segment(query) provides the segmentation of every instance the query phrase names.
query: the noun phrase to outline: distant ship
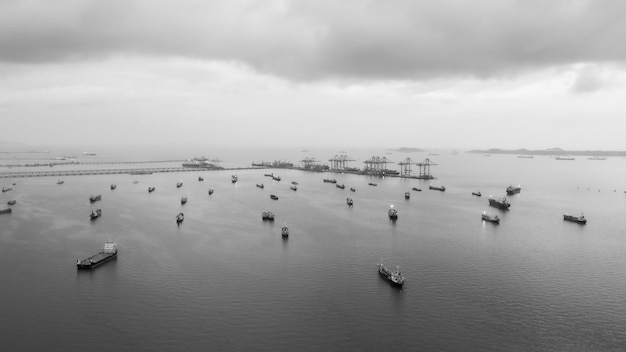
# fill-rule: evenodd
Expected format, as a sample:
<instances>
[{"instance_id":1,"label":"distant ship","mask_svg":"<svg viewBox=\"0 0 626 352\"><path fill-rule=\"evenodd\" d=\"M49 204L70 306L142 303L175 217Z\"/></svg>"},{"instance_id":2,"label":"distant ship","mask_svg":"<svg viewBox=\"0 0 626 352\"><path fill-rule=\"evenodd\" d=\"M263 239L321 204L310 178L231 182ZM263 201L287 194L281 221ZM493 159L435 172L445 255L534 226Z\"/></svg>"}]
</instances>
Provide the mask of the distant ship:
<instances>
[{"instance_id":1,"label":"distant ship","mask_svg":"<svg viewBox=\"0 0 626 352\"><path fill-rule=\"evenodd\" d=\"M90 269L95 267L117 256L118 251L116 242L108 241L105 244L103 249L97 254L85 259L81 260L77 260L77 269Z\"/></svg>"},{"instance_id":2,"label":"distant ship","mask_svg":"<svg viewBox=\"0 0 626 352\"><path fill-rule=\"evenodd\" d=\"M482 196L481 192L472 192L472 195L480 197Z\"/></svg>"},{"instance_id":3,"label":"distant ship","mask_svg":"<svg viewBox=\"0 0 626 352\"><path fill-rule=\"evenodd\" d=\"M353 201L352 199L348 197L346 200L347 205L351 207L353 206Z\"/></svg>"},{"instance_id":4,"label":"distant ship","mask_svg":"<svg viewBox=\"0 0 626 352\"><path fill-rule=\"evenodd\" d=\"M181 197L181 201L180 199L181 205L183 205L187 203L187 197Z\"/></svg>"},{"instance_id":5,"label":"distant ship","mask_svg":"<svg viewBox=\"0 0 626 352\"><path fill-rule=\"evenodd\" d=\"M405 200L406 198L407 200L410 199L410 191L409 193L408 191L404 193Z\"/></svg>"},{"instance_id":6,"label":"distant ship","mask_svg":"<svg viewBox=\"0 0 626 352\"><path fill-rule=\"evenodd\" d=\"M429 186L429 189L434 190L442 191L442 192L446 190L445 186Z\"/></svg>"},{"instance_id":7,"label":"distant ship","mask_svg":"<svg viewBox=\"0 0 626 352\"><path fill-rule=\"evenodd\" d=\"M208 190L208 194L211 195L214 193L214 190L215 189L211 188Z\"/></svg>"},{"instance_id":8,"label":"distant ship","mask_svg":"<svg viewBox=\"0 0 626 352\"><path fill-rule=\"evenodd\" d=\"M575 160L575 158L570 156L558 156L554 159L559 160Z\"/></svg>"},{"instance_id":9,"label":"distant ship","mask_svg":"<svg viewBox=\"0 0 626 352\"><path fill-rule=\"evenodd\" d=\"M490 215L485 212L483 212L482 216L482 220L499 224L500 220L498 216L496 215Z\"/></svg>"},{"instance_id":10,"label":"distant ship","mask_svg":"<svg viewBox=\"0 0 626 352\"><path fill-rule=\"evenodd\" d=\"M393 285L400 287L404 286L405 280L402 274L399 270L399 267L396 268L398 269L394 272L391 271L383 265L383 261L381 257L381 263L377 264L377 268L380 275L382 277L388 281Z\"/></svg>"},{"instance_id":11,"label":"distant ship","mask_svg":"<svg viewBox=\"0 0 626 352\"><path fill-rule=\"evenodd\" d=\"M281 236L284 237L284 238L289 236L289 230L287 226L283 226L281 229Z\"/></svg>"},{"instance_id":12,"label":"distant ship","mask_svg":"<svg viewBox=\"0 0 626 352\"><path fill-rule=\"evenodd\" d=\"M94 196L92 195L89 197L89 201L93 203L93 202L100 201L101 199L101 195Z\"/></svg>"},{"instance_id":13,"label":"distant ship","mask_svg":"<svg viewBox=\"0 0 626 352\"><path fill-rule=\"evenodd\" d=\"M502 209L509 209L510 205L506 197L503 197L498 199L490 198L489 199L489 204L490 206Z\"/></svg>"},{"instance_id":14,"label":"distant ship","mask_svg":"<svg viewBox=\"0 0 626 352\"><path fill-rule=\"evenodd\" d=\"M148 187L148 192L150 193L154 191L155 191L155 187Z\"/></svg>"},{"instance_id":15,"label":"distant ship","mask_svg":"<svg viewBox=\"0 0 626 352\"><path fill-rule=\"evenodd\" d=\"M269 196L271 197L270 198L274 200L278 200L279 198L279 197L273 194Z\"/></svg>"},{"instance_id":16,"label":"distant ship","mask_svg":"<svg viewBox=\"0 0 626 352\"><path fill-rule=\"evenodd\" d=\"M334 179L324 179L323 182L328 183L332 183L336 184L338 182Z\"/></svg>"},{"instance_id":17,"label":"distant ship","mask_svg":"<svg viewBox=\"0 0 626 352\"><path fill-rule=\"evenodd\" d=\"M2 190L2 192L7 192L12 190L14 188L10 187L3 187Z\"/></svg>"},{"instance_id":18,"label":"distant ship","mask_svg":"<svg viewBox=\"0 0 626 352\"><path fill-rule=\"evenodd\" d=\"M262 213L262 220L265 221L274 221L274 213L270 211L267 211Z\"/></svg>"},{"instance_id":19,"label":"distant ship","mask_svg":"<svg viewBox=\"0 0 626 352\"><path fill-rule=\"evenodd\" d=\"M16 204L16 200L10 200L6 202L8 203L6 204L10 205L14 205Z\"/></svg>"},{"instance_id":20,"label":"distant ship","mask_svg":"<svg viewBox=\"0 0 626 352\"><path fill-rule=\"evenodd\" d=\"M238 176L236 175L232 175L231 178L231 182L233 183L237 183L238 181Z\"/></svg>"},{"instance_id":21,"label":"distant ship","mask_svg":"<svg viewBox=\"0 0 626 352\"><path fill-rule=\"evenodd\" d=\"M414 191L421 192L422 190L420 188L414 187L411 189Z\"/></svg>"},{"instance_id":22,"label":"distant ship","mask_svg":"<svg viewBox=\"0 0 626 352\"><path fill-rule=\"evenodd\" d=\"M94 152L83 152L83 155L93 156L98 155Z\"/></svg>"},{"instance_id":23,"label":"distant ship","mask_svg":"<svg viewBox=\"0 0 626 352\"><path fill-rule=\"evenodd\" d=\"M345 185L343 184L336 184L336 187L341 189L345 189Z\"/></svg>"},{"instance_id":24,"label":"distant ship","mask_svg":"<svg viewBox=\"0 0 626 352\"><path fill-rule=\"evenodd\" d=\"M273 174L272 179L276 181L281 181L281 177L276 175L274 175Z\"/></svg>"},{"instance_id":25,"label":"distant ship","mask_svg":"<svg viewBox=\"0 0 626 352\"><path fill-rule=\"evenodd\" d=\"M606 160L606 158L604 157L595 156L588 158L588 160Z\"/></svg>"},{"instance_id":26,"label":"distant ship","mask_svg":"<svg viewBox=\"0 0 626 352\"><path fill-rule=\"evenodd\" d=\"M262 184L256 184L256 187L263 189L264 187L264 185Z\"/></svg>"},{"instance_id":27,"label":"distant ship","mask_svg":"<svg viewBox=\"0 0 626 352\"><path fill-rule=\"evenodd\" d=\"M586 224L587 221L583 214L582 214L579 216L574 216L566 214L564 215L563 216L564 220L568 221L575 222L582 224Z\"/></svg>"},{"instance_id":28,"label":"distant ship","mask_svg":"<svg viewBox=\"0 0 626 352\"><path fill-rule=\"evenodd\" d=\"M398 213L396 209L391 208L390 210L389 208L388 215L389 219L394 221L397 220L398 216Z\"/></svg>"},{"instance_id":29,"label":"distant ship","mask_svg":"<svg viewBox=\"0 0 626 352\"><path fill-rule=\"evenodd\" d=\"M111 190L115 190L117 186L115 184L111 184L110 187Z\"/></svg>"},{"instance_id":30,"label":"distant ship","mask_svg":"<svg viewBox=\"0 0 626 352\"><path fill-rule=\"evenodd\" d=\"M377 184L375 183L371 183L371 182L367 184L370 186L377 186Z\"/></svg>"},{"instance_id":31,"label":"distant ship","mask_svg":"<svg viewBox=\"0 0 626 352\"><path fill-rule=\"evenodd\" d=\"M517 158L534 158L534 156L532 155L518 155Z\"/></svg>"},{"instance_id":32,"label":"distant ship","mask_svg":"<svg viewBox=\"0 0 626 352\"><path fill-rule=\"evenodd\" d=\"M516 186L513 186L511 185L506 188L506 194L509 195L513 195L521 192L521 187L520 185Z\"/></svg>"},{"instance_id":33,"label":"distant ship","mask_svg":"<svg viewBox=\"0 0 626 352\"><path fill-rule=\"evenodd\" d=\"M290 187L291 190L296 191L297 191L297 186L294 185Z\"/></svg>"},{"instance_id":34,"label":"distant ship","mask_svg":"<svg viewBox=\"0 0 626 352\"><path fill-rule=\"evenodd\" d=\"M102 212L101 209L94 209L96 210L92 210L90 214L90 219L93 220L94 220L101 216Z\"/></svg>"},{"instance_id":35,"label":"distant ship","mask_svg":"<svg viewBox=\"0 0 626 352\"><path fill-rule=\"evenodd\" d=\"M183 182L181 181L180 181L176 183L176 187L179 188L183 186Z\"/></svg>"},{"instance_id":36,"label":"distant ship","mask_svg":"<svg viewBox=\"0 0 626 352\"><path fill-rule=\"evenodd\" d=\"M59 185L64 183L64 181L62 180L58 180L57 183Z\"/></svg>"},{"instance_id":37,"label":"distant ship","mask_svg":"<svg viewBox=\"0 0 626 352\"><path fill-rule=\"evenodd\" d=\"M3 208L5 209L0 209L0 214L3 214L12 213L12 209L10 208Z\"/></svg>"},{"instance_id":38,"label":"distant ship","mask_svg":"<svg viewBox=\"0 0 626 352\"><path fill-rule=\"evenodd\" d=\"M176 219L177 224L180 225L184 220L184 213L180 212L181 213L177 214Z\"/></svg>"}]
</instances>

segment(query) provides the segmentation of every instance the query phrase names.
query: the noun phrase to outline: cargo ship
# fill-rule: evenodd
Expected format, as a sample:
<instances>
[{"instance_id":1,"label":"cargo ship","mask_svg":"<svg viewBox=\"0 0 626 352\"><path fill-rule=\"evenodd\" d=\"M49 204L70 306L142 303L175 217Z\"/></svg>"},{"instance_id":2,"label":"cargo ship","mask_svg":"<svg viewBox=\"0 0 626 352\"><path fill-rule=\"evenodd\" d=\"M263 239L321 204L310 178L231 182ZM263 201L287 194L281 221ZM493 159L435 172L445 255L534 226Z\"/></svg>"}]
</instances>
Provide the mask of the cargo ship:
<instances>
[{"instance_id":1,"label":"cargo ship","mask_svg":"<svg viewBox=\"0 0 626 352\"><path fill-rule=\"evenodd\" d=\"M509 195L513 195L521 192L521 186L513 186L511 185L506 188L506 194Z\"/></svg>"},{"instance_id":2,"label":"cargo ship","mask_svg":"<svg viewBox=\"0 0 626 352\"><path fill-rule=\"evenodd\" d=\"M489 204L490 206L502 209L509 209L510 205L510 204L506 198L507 197L503 197L498 199L490 198L489 200Z\"/></svg>"},{"instance_id":3,"label":"cargo ship","mask_svg":"<svg viewBox=\"0 0 626 352\"><path fill-rule=\"evenodd\" d=\"M116 243L109 240L105 244L103 249L99 253L83 260L77 259L77 269L90 269L99 265L111 259L116 257L118 252Z\"/></svg>"},{"instance_id":4,"label":"cargo ship","mask_svg":"<svg viewBox=\"0 0 626 352\"><path fill-rule=\"evenodd\" d=\"M12 209L10 208L3 208L5 209L0 209L0 214L12 213Z\"/></svg>"},{"instance_id":5,"label":"cargo ship","mask_svg":"<svg viewBox=\"0 0 626 352\"><path fill-rule=\"evenodd\" d=\"M89 197L89 201L93 203L93 202L100 201L101 199L101 195L94 196L92 195Z\"/></svg>"},{"instance_id":6,"label":"cargo ship","mask_svg":"<svg viewBox=\"0 0 626 352\"><path fill-rule=\"evenodd\" d=\"M289 230L287 226L283 226L281 230L281 234L283 238L285 238L289 236Z\"/></svg>"},{"instance_id":7,"label":"cargo ship","mask_svg":"<svg viewBox=\"0 0 626 352\"><path fill-rule=\"evenodd\" d=\"M499 224L500 220L498 216L496 215L490 215L485 212L483 212L482 216L482 220Z\"/></svg>"},{"instance_id":8,"label":"cargo ship","mask_svg":"<svg viewBox=\"0 0 626 352\"><path fill-rule=\"evenodd\" d=\"M399 287L403 286L405 282L405 278L399 270L399 267L397 267L397 270L393 272L384 266L382 258L381 259L381 263L377 264L377 268L380 276L387 280L391 284Z\"/></svg>"},{"instance_id":9,"label":"cargo ship","mask_svg":"<svg viewBox=\"0 0 626 352\"><path fill-rule=\"evenodd\" d=\"M444 192L446 188L444 187L446 186L429 186L429 189L434 190L436 190Z\"/></svg>"},{"instance_id":10,"label":"cargo ship","mask_svg":"<svg viewBox=\"0 0 626 352\"><path fill-rule=\"evenodd\" d=\"M262 213L262 220L265 221L274 221L274 213L270 211L267 211Z\"/></svg>"},{"instance_id":11,"label":"cargo ship","mask_svg":"<svg viewBox=\"0 0 626 352\"><path fill-rule=\"evenodd\" d=\"M92 210L90 214L90 219L93 220L94 220L101 216L102 212L101 209L94 209L96 210Z\"/></svg>"},{"instance_id":12,"label":"cargo ship","mask_svg":"<svg viewBox=\"0 0 626 352\"><path fill-rule=\"evenodd\" d=\"M392 208L390 210L389 208L388 215L389 219L394 221L397 220L398 214L397 210Z\"/></svg>"},{"instance_id":13,"label":"cargo ship","mask_svg":"<svg viewBox=\"0 0 626 352\"><path fill-rule=\"evenodd\" d=\"M579 216L574 216L566 214L564 215L563 216L564 220L568 221L575 222L582 224L586 224L587 221L583 214L582 214Z\"/></svg>"}]
</instances>

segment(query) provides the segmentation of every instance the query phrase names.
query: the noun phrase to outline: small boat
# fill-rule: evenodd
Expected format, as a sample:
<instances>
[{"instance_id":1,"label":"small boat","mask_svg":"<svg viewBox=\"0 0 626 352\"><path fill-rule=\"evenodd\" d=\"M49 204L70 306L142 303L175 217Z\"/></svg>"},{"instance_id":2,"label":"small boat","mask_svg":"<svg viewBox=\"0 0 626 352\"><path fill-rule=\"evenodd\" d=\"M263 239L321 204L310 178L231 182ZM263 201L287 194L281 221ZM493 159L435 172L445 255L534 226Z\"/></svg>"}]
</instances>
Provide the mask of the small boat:
<instances>
[{"instance_id":1,"label":"small boat","mask_svg":"<svg viewBox=\"0 0 626 352\"><path fill-rule=\"evenodd\" d=\"M414 187L411 189L414 191L421 192L422 190L420 188Z\"/></svg>"},{"instance_id":2,"label":"small boat","mask_svg":"<svg viewBox=\"0 0 626 352\"><path fill-rule=\"evenodd\" d=\"M472 195L480 197L482 196L481 192L472 192Z\"/></svg>"},{"instance_id":3,"label":"small boat","mask_svg":"<svg viewBox=\"0 0 626 352\"><path fill-rule=\"evenodd\" d=\"M343 184L337 184L336 187L341 189L345 189L345 185Z\"/></svg>"},{"instance_id":4,"label":"small boat","mask_svg":"<svg viewBox=\"0 0 626 352\"><path fill-rule=\"evenodd\" d=\"M58 180L57 183L59 185L63 184L65 182L62 180Z\"/></svg>"},{"instance_id":5,"label":"small boat","mask_svg":"<svg viewBox=\"0 0 626 352\"><path fill-rule=\"evenodd\" d=\"M429 186L429 189L434 190L436 190L444 192L446 188L444 187L446 186Z\"/></svg>"},{"instance_id":6,"label":"small boat","mask_svg":"<svg viewBox=\"0 0 626 352\"><path fill-rule=\"evenodd\" d=\"M93 220L94 220L101 216L102 212L101 209L94 209L96 210L92 210L90 214L90 219Z\"/></svg>"},{"instance_id":7,"label":"small boat","mask_svg":"<svg viewBox=\"0 0 626 352\"><path fill-rule=\"evenodd\" d=\"M281 177L280 177L276 175L272 176L272 179L276 181L281 181Z\"/></svg>"},{"instance_id":8,"label":"small boat","mask_svg":"<svg viewBox=\"0 0 626 352\"><path fill-rule=\"evenodd\" d=\"M482 220L499 224L500 220L498 216L496 215L490 215L485 212L483 212L482 216Z\"/></svg>"},{"instance_id":9,"label":"small boat","mask_svg":"<svg viewBox=\"0 0 626 352\"><path fill-rule=\"evenodd\" d=\"M346 200L347 205L351 207L353 206L353 201L352 199L348 197Z\"/></svg>"},{"instance_id":10,"label":"small boat","mask_svg":"<svg viewBox=\"0 0 626 352\"><path fill-rule=\"evenodd\" d=\"M101 199L101 195L94 196L92 195L89 197L89 201L93 203L93 202L100 201Z\"/></svg>"},{"instance_id":11,"label":"small boat","mask_svg":"<svg viewBox=\"0 0 626 352\"><path fill-rule=\"evenodd\" d=\"M297 191L297 186L294 185L290 187L291 190L296 191Z\"/></svg>"},{"instance_id":12,"label":"small boat","mask_svg":"<svg viewBox=\"0 0 626 352\"><path fill-rule=\"evenodd\" d=\"M408 192L405 192L404 197L405 195L405 199L408 199L406 200L410 199L410 192L406 191Z\"/></svg>"},{"instance_id":13,"label":"small boat","mask_svg":"<svg viewBox=\"0 0 626 352\"><path fill-rule=\"evenodd\" d=\"M117 184L111 184L110 187L111 190L115 190L117 186L115 185Z\"/></svg>"},{"instance_id":14,"label":"small boat","mask_svg":"<svg viewBox=\"0 0 626 352\"><path fill-rule=\"evenodd\" d=\"M14 188L10 187L3 187L2 190L2 192L7 192L12 190Z\"/></svg>"},{"instance_id":15,"label":"small boat","mask_svg":"<svg viewBox=\"0 0 626 352\"><path fill-rule=\"evenodd\" d=\"M269 177L273 177L274 176L273 172L272 174L264 174L264 176Z\"/></svg>"},{"instance_id":16,"label":"small boat","mask_svg":"<svg viewBox=\"0 0 626 352\"><path fill-rule=\"evenodd\" d=\"M204 181L204 178L200 176L198 177L198 181L201 181L199 182Z\"/></svg>"},{"instance_id":17,"label":"small boat","mask_svg":"<svg viewBox=\"0 0 626 352\"><path fill-rule=\"evenodd\" d=\"M181 200L180 201L182 205L183 205L187 203L187 197L181 197Z\"/></svg>"},{"instance_id":18,"label":"small boat","mask_svg":"<svg viewBox=\"0 0 626 352\"><path fill-rule=\"evenodd\" d=\"M179 188L183 186L183 182L181 181L180 181L176 183L176 187Z\"/></svg>"},{"instance_id":19,"label":"small boat","mask_svg":"<svg viewBox=\"0 0 626 352\"><path fill-rule=\"evenodd\" d=\"M356 189L354 188L350 188L350 191L355 192L356 192Z\"/></svg>"},{"instance_id":20,"label":"small boat","mask_svg":"<svg viewBox=\"0 0 626 352\"><path fill-rule=\"evenodd\" d=\"M0 214L12 213L12 208L3 208L5 209L0 209Z\"/></svg>"},{"instance_id":21,"label":"small boat","mask_svg":"<svg viewBox=\"0 0 626 352\"><path fill-rule=\"evenodd\" d=\"M490 206L502 209L509 209L510 205L506 197L502 197L498 199L490 198L489 199L489 204Z\"/></svg>"},{"instance_id":22,"label":"small boat","mask_svg":"<svg viewBox=\"0 0 626 352\"><path fill-rule=\"evenodd\" d=\"M283 238L288 237L289 235L289 230L287 226L283 226L281 229L281 234Z\"/></svg>"},{"instance_id":23,"label":"small boat","mask_svg":"<svg viewBox=\"0 0 626 352\"><path fill-rule=\"evenodd\" d=\"M390 210L389 208L388 215L389 219L394 221L397 220L398 216L398 213L396 209L392 208Z\"/></svg>"},{"instance_id":24,"label":"small boat","mask_svg":"<svg viewBox=\"0 0 626 352\"><path fill-rule=\"evenodd\" d=\"M262 220L265 221L274 221L274 213L270 211L267 211L262 213Z\"/></svg>"},{"instance_id":25,"label":"small boat","mask_svg":"<svg viewBox=\"0 0 626 352\"><path fill-rule=\"evenodd\" d=\"M575 158L570 156L558 156L554 159L559 160L575 160Z\"/></svg>"},{"instance_id":26,"label":"small boat","mask_svg":"<svg viewBox=\"0 0 626 352\"><path fill-rule=\"evenodd\" d=\"M10 200L6 203L9 205L14 205L16 204L16 200Z\"/></svg>"},{"instance_id":27,"label":"small boat","mask_svg":"<svg viewBox=\"0 0 626 352\"><path fill-rule=\"evenodd\" d=\"M83 260L77 259L77 269L90 269L95 267L117 256L118 251L116 243L109 240L105 244L103 249L97 254Z\"/></svg>"},{"instance_id":28,"label":"small boat","mask_svg":"<svg viewBox=\"0 0 626 352\"><path fill-rule=\"evenodd\" d=\"M405 279L401 272L399 271L399 267L397 267L397 270L393 272L384 266L382 258L381 259L381 263L377 264L377 268L380 276L387 280L390 284L401 287L405 284Z\"/></svg>"},{"instance_id":29,"label":"small boat","mask_svg":"<svg viewBox=\"0 0 626 352\"><path fill-rule=\"evenodd\" d=\"M237 183L238 181L238 176L236 175L232 175L231 178L231 182L233 183Z\"/></svg>"},{"instance_id":30,"label":"small boat","mask_svg":"<svg viewBox=\"0 0 626 352\"><path fill-rule=\"evenodd\" d=\"M520 185L516 186L511 185L506 188L506 194L509 195L513 195L521 192L521 187Z\"/></svg>"},{"instance_id":31,"label":"small boat","mask_svg":"<svg viewBox=\"0 0 626 352\"><path fill-rule=\"evenodd\" d=\"M278 196L277 196L273 194L269 196L271 197L270 198L274 200L278 200L279 199Z\"/></svg>"},{"instance_id":32,"label":"small boat","mask_svg":"<svg viewBox=\"0 0 626 352\"><path fill-rule=\"evenodd\" d=\"M299 183L295 181L292 181L291 184L296 185L300 184Z\"/></svg>"},{"instance_id":33,"label":"small boat","mask_svg":"<svg viewBox=\"0 0 626 352\"><path fill-rule=\"evenodd\" d=\"M377 186L377 184L375 183L368 183L369 186Z\"/></svg>"},{"instance_id":34,"label":"small boat","mask_svg":"<svg viewBox=\"0 0 626 352\"><path fill-rule=\"evenodd\" d=\"M215 189L211 188L208 190L208 194L211 195L214 193L214 190Z\"/></svg>"},{"instance_id":35,"label":"small boat","mask_svg":"<svg viewBox=\"0 0 626 352\"><path fill-rule=\"evenodd\" d=\"M262 184L256 184L256 187L263 189L264 187L264 185Z\"/></svg>"},{"instance_id":36,"label":"small boat","mask_svg":"<svg viewBox=\"0 0 626 352\"><path fill-rule=\"evenodd\" d=\"M177 214L176 218L176 222L179 226L184 220L184 213L181 212Z\"/></svg>"},{"instance_id":37,"label":"small boat","mask_svg":"<svg viewBox=\"0 0 626 352\"><path fill-rule=\"evenodd\" d=\"M148 192L150 193L154 191L155 191L155 187L148 187Z\"/></svg>"},{"instance_id":38,"label":"small boat","mask_svg":"<svg viewBox=\"0 0 626 352\"><path fill-rule=\"evenodd\" d=\"M338 182L334 179L324 179L323 182L328 183L332 183L336 184Z\"/></svg>"},{"instance_id":39,"label":"small boat","mask_svg":"<svg viewBox=\"0 0 626 352\"><path fill-rule=\"evenodd\" d=\"M587 220L582 213L580 216L574 216L566 214L564 215L563 216L564 220L568 221L575 222L582 224L586 224Z\"/></svg>"}]
</instances>

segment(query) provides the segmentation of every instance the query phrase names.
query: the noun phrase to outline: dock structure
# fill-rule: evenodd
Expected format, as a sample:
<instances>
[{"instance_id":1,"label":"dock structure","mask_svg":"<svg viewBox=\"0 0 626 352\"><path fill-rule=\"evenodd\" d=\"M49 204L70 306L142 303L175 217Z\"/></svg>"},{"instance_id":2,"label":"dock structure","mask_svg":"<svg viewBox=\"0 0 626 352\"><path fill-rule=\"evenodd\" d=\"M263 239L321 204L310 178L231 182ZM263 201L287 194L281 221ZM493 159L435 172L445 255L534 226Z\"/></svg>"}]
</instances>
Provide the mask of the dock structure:
<instances>
[{"instance_id":1,"label":"dock structure","mask_svg":"<svg viewBox=\"0 0 626 352\"><path fill-rule=\"evenodd\" d=\"M303 170L316 171L324 171L328 170L328 166L321 163L321 161L314 159L316 158L310 158L308 157L300 161L302 164L302 168Z\"/></svg>"},{"instance_id":2,"label":"dock structure","mask_svg":"<svg viewBox=\"0 0 626 352\"><path fill-rule=\"evenodd\" d=\"M399 163L397 164L401 166L400 177L407 177L407 178L412 176L412 172L411 165L418 165L418 163L409 158L406 158L406 159Z\"/></svg>"},{"instance_id":3,"label":"dock structure","mask_svg":"<svg viewBox=\"0 0 626 352\"><path fill-rule=\"evenodd\" d=\"M13 178L36 177L57 177L70 176L93 175L123 174L140 175L148 175L154 173L183 172L218 170L225 170L222 168L196 168L174 167L165 167L161 168L138 168L116 169L66 170L29 171L0 172L0 178Z\"/></svg>"},{"instance_id":4,"label":"dock structure","mask_svg":"<svg viewBox=\"0 0 626 352\"><path fill-rule=\"evenodd\" d=\"M350 161L354 161L354 159L351 159L349 156L345 155L335 155L333 158L329 159L330 165L330 170L333 171L340 171L344 170L349 167L348 166L348 162Z\"/></svg>"},{"instance_id":5,"label":"dock structure","mask_svg":"<svg viewBox=\"0 0 626 352\"><path fill-rule=\"evenodd\" d=\"M365 165L364 171L367 173L378 173L383 172L387 170L387 165L388 163L392 163L393 162L385 157L372 156L370 159L364 161Z\"/></svg>"},{"instance_id":6,"label":"dock structure","mask_svg":"<svg viewBox=\"0 0 626 352\"><path fill-rule=\"evenodd\" d=\"M430 166L433 166L438 164L432 162L431 160L427 158L423 162L415 164L419 167L419 175L416 177L419 179L434 179L430 172Z\"/></svg>"}]
</instances>

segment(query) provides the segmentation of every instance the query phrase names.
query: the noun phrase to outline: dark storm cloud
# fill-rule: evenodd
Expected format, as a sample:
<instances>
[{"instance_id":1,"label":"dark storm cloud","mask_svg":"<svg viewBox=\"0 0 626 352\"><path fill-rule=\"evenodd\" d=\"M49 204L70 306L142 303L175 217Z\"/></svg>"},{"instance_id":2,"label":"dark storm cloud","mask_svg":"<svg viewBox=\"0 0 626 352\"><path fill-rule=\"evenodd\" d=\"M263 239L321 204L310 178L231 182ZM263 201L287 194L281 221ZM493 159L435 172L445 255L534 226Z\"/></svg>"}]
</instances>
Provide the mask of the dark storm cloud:
<instances>
[{"instance_id":1,"label":"dark storm cloud","mask_svg":"<svg viewBox=\"0 0 626 352\"><path fill-rule=\"evenodd\" d=\"M619 0L596 1L564 0L545 1L473 0L404 1L400 0L322 1L255 1L251 0L197 1L150 1L112 0L102 1L58 0L52 1L0 0L0 60L7 62L42 62L89 59L118 55L180 56L245 63L260 71L294 79L317 79L337 77L376 79L401 79L453 75L487 76L555 65L585 62L618 62L626 59L626 46L621 44L626 36L626 2Z\"/></svg>"}]
</instances>

